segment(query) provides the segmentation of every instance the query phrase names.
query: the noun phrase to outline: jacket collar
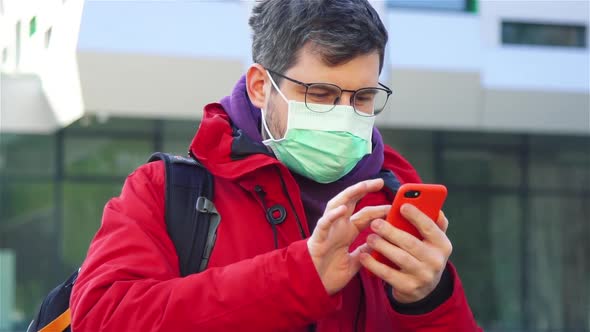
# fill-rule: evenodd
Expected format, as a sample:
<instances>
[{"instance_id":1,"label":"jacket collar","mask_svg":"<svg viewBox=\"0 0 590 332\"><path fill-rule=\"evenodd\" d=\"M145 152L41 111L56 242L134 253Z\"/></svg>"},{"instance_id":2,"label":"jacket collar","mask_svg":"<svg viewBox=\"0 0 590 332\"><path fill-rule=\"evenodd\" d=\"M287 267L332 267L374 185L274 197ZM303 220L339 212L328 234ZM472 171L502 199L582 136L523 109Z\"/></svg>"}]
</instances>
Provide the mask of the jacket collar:
<instances>
[{"instance_id":1,"label":"jacket collar","mask_svg":"<svg viewBox=\"0 0 590 332\"><path fill-rule=\"evenodd\" d=\"M222 178L233 181L245 180L257 172L277 168L282 172L289 173L285 166L277 160L269 150L264 145L253 140L242 130L235 127L221 105L217 102L205 106L202 122L190 146L190 153L216 176Z\"/></svg>"}]
</instances>

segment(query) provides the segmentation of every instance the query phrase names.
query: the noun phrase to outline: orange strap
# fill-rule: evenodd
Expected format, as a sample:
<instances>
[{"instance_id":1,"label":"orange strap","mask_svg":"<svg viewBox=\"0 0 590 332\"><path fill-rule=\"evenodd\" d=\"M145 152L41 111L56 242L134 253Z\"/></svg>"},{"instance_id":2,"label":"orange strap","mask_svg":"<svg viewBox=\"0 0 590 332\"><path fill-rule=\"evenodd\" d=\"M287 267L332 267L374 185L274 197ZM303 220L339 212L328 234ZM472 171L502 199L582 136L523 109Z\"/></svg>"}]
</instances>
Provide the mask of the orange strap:
<instances>
[{"instance_id":1,"label":"orange strap","mask_svg":"<svg viewBox=\"0 0 590 332\"><path fill-rule=\"evenodd\" d=\"M71 321L70 308L69 308L59 316L40 330L38 331L41 332L61 332L63 331L70 325Z\"/></svg>"}]
</instances>

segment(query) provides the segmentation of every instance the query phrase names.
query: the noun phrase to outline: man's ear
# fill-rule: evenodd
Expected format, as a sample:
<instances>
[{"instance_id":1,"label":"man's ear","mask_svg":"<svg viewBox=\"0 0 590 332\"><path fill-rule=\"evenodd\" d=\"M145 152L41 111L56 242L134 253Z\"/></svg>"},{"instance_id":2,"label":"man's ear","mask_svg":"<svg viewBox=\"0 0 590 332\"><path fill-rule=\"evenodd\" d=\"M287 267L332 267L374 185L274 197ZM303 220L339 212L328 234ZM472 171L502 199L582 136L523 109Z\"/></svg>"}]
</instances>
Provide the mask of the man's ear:
<instances>
[{"instance_id":1,"label":"man's ear","mask_svg":"<svg viewBox=\"0 0 590 332\"><path fill-rule=\"evenodd\" d=\"M266 70L262 65L258 64L252 64L248 70L246 76L246 87L249 98L253 105L259 108L266 108L266 98L270 91L269 86L270 84Z\"/></svg>"}]
</instances>

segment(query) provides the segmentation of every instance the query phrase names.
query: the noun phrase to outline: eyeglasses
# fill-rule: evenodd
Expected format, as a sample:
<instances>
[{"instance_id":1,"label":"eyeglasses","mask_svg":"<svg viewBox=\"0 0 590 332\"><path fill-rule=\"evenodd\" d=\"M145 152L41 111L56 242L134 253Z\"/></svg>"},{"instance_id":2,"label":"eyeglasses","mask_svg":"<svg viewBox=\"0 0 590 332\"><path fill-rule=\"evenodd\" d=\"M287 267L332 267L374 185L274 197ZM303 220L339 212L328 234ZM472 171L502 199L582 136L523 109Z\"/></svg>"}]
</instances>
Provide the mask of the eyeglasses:
<instances>
[{"instance_id":1,"label":"eyeglasses","mask_svg":"<svg viewBox=\"0 0 590 332\"><path fill-rule=\"evenodd\" d=\"M369 87L356 90L349 90L343 89L334 84L328 83L305 83L288 77L268 69L267 70L272 74L297 84L305 87L305 103L307 108L312 111L321 113L331 111L341 99L343 91L352 93L350 100L350 104L358 115L363 116L375 116L383 111L392 92L392 90L379 82L380 87ZM331 108L324 107L331 104Z\"/></svg>"}]
</instances>

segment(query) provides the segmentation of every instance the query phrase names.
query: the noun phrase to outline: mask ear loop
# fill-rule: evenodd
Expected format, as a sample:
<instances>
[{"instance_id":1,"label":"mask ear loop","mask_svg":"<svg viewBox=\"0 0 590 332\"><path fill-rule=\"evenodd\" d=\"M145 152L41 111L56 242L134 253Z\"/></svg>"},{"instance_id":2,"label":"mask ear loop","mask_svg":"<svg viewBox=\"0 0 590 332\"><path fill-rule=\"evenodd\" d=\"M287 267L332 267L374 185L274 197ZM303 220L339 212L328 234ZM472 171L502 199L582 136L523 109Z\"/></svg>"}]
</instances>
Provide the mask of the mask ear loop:
<instances>
[{"instance_id":1,"label":"mask ear loop","mask_svg":"<svg viewBox=\"0 0 590 332\"><path fill-rule=\"evenodd\" d=\"M284 138L278 140L274 138L271 132L268 127L266 120L266 114L265 110L261 108L261 112L262 120L261 118L262 126L262 127L270 139L263 141L263 143L268 141L272 141L277 142L282 141ZM267 69L266 72L273 86L277 91L286 103L289 105L289 101L276 84L274 80L268 71Z\"/></svg>"},{"instance_id":2,"label":"mask ear loop","mask_svg":"<svg viewBox=\"0 0 590 332\"><path fill-rule=\"evenodd\" d=\"M267 74L271 82L271 83L287 104L289 103L288 99L286 97L278 87L271 75L267 69Z\"/></svg>"},{"instance_id":3,"label":"mask ear loop","mask_svg":"<svg viewBox=\"0 0 590 332\"><path fill-rule=\"evenodd\" d=\"M270 139L262 141L264 142L269 140L276 141L269 129L266 122L266 113L264 109L261 109L261 114L262 118L261 120L262 126L262 130L264 130Z\"/></svg>"}]
</instances>

